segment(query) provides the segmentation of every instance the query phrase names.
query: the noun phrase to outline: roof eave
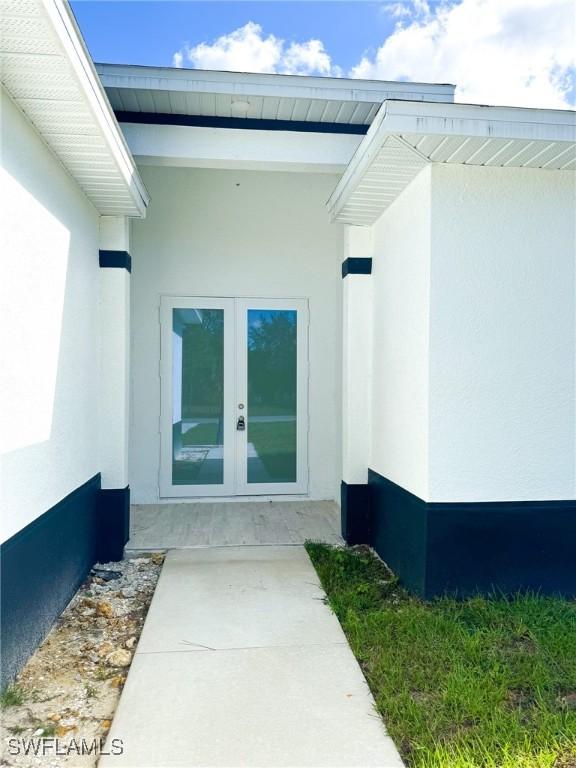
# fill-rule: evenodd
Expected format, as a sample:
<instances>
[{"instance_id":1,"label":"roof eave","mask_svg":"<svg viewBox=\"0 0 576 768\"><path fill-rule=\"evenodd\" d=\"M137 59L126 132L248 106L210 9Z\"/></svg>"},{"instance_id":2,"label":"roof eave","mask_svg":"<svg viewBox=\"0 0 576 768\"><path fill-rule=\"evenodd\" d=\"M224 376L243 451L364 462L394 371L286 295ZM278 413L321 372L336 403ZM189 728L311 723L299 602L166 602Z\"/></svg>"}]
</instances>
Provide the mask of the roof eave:
<instances>
[{"instance_id":1,"label":"roof eave","mask_svg":"<svg viewBox=\"0 0 576 768\"><path fill-rule=\"evenodd\" d=\"M455 86L451 84L402 81L388 81L270 73L257 73L166 67L96 63L95 67L105 87L128 87L145 89L204 92L239 95L276 96L299 98L366 100L375 99L379 93L414 91L442 96L447 100L453 101Z\"/></svg>"},{"instance_id":2,"label":"roof eave","mask_svg":"<svg viewBox=\"0 0 576 768\"><path fill-rule=\"evenodd\" d=\"M407 163L416 172L407 174L408 182L425 166L436 161L406 140L405 136L416 137L437 136L504 140L508 142L521 141L558 143L576 152L576 112L568 110L547 110L510 107L488 107L480 105L448 104L386 100L380 109L366 135L358 147L340 181L326 203L332 220L362 225L371 224L393 200L389 198L376 216L373 209L342 217L343 211L386 143L394 143L397 152L404 153ZM393 199L404 189L396 184Z\"/></svg>"},{"instance_id":3,"label":"roof eave","mask_svg":"<svg viewBox=\"0 0 576 768\"><path fill-rule=\"evenodd\" d=\"M149 195L144 185L107 97L68 2L64 0L43 0L43 4L53 24L54 29L69 57L70 62L91 108L92 112L100 127L116 162L118 169L130 191L133 200L140 217L144 217L149 203Z\"/></svg>"},{"instance_id":4,"label":"roof eave","mask_svg":"<svg viewBox=\"0 0 576 768\"><path fill-rule=\"evenodd\" d=\"M7 3L2 15L2 38L0 42L0 79L7 96L14 101L58 160L101 215L144 217L148 202L148 195L121 131L66 0L27 0L27 3Z\"/></svg>"}]
</instances>

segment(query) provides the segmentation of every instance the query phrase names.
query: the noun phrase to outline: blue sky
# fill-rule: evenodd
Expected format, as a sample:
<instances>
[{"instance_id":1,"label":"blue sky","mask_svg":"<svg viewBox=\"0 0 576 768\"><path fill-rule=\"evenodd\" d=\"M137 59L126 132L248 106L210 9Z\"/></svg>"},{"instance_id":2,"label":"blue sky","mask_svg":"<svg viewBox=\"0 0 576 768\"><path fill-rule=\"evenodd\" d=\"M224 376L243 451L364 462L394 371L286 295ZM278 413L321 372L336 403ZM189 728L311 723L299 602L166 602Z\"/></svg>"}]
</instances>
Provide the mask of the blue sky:
<instances>
[{"instance_id":1,"label":"blue sky","mask_svg":"<svg viewBox=\"0 0 576 768\"><path fill-rule=\"evenodd\" d=\"M145 64L163 66L171 66L174 52L187 43L192 46L204 41L209 41L253 21L261 25L265 34L273 34L289 40L303 41L313 38L321 39L334 60L347 71L357 63L359 53L371 49L375 50L394 29L394 18L382 8L383 3L369 2L210 2L163 1L95 2L88 0L76 0L72 5L94 60L104 62Z\"/></svg>"},{"instance_id":2,"label":"blue sky","mask_svg":"<svg viewBox=\"0 0 576 768\"><path fill-rule=\"evenodd\" d=\"M405 0L291 1L225 2L160 1L72 0L73 8L92 56L96 62L123 63L246 71L433 82L451 82L457 85L456 100L462 102L573 109L576 92L576 17L573 0Z\"/></svg>"}]
</instances>

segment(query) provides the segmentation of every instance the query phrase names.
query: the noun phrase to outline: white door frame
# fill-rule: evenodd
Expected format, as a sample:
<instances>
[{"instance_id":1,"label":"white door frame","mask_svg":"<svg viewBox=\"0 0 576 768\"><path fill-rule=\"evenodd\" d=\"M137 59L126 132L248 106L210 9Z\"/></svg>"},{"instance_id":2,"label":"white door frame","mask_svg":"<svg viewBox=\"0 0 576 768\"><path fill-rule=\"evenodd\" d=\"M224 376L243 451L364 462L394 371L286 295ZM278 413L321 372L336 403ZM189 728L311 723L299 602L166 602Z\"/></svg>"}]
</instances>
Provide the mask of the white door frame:
<instances>
[{"instance_id":1,"label":"white door frame","mask_svg":"<svg viewBox=\"0 0 576 768\"><path fill-rule=\"evenodd\" d=\"M160 309L161 337L160 375L161 379L160 456L159 489L161 498L179 498L293 495L308 494L308 350L309 316L307 299L282 299L162 296ZM222 484L198 485L174 485L172 481L173 431L173 345L172 312L174 308L191 309L222 309L224 313L224 415L223 439L224 475ZM276 309L297 310L297 464L296 483L247 483L248 428L242 431L236 429L237 416L244 415L248 427L247 388L247 329L246 314L248 309ZM238 403L243 403L246 408L239 410Z\"/></svg>"},{"instance_id":2,"label":"white door frame","mask_svg":"<svg viewBox=\"0 0 576 768\"><path fill-rule=\"evenodd\" d=\"M236 451L236 495L250 495L305 494L308 490L308 459L307 454L308 434L308 302L304 299L283 299L237 298L236 303L236 351L237 391L236 416L246 415L247 430L236 433L237 442ZM247 483L248 426L250 417L248 409L247 377L247 329L246 314L248 309L278 310L295 310L297 314L297 410L296 482L288 483ZM239 403L245 404L245 409L241 411L237 407Z\"/></svg>"},{"instance_id":3,"label":"white door frame","mask_svg":"<svg viewBox=\"0 0 576 768\"><path fill-rule=\"evenodd\" d=\"M235 408L234 375L234 299L227 298L185 297L163 297L161 299L161 349L160 372L161 379L160 466L159 488L161 497L189 497L230 495L234 494L235 482L234 456L235 426L233 421ZM224 313L224 383L223 446L224 475L222 484L191 485L173 485L172 478L173 437L173 374L174 376L172 313L175 308L190 309L222 309Z\"/></svg>"}]
</instances>

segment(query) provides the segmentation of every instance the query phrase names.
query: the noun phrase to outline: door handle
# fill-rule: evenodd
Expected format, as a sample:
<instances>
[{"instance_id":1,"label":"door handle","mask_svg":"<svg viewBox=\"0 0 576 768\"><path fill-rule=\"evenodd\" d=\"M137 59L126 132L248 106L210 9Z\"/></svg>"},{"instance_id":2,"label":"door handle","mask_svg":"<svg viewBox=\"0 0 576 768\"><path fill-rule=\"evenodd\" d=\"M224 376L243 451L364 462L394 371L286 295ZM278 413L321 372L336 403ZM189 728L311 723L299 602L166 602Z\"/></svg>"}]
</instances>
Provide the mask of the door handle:
<instances>
[{"instance_id":1,"label":"door handle","mask_svg":"<svg viewBox=\"0 0 576 768\"><path fill-rule=\"evenodd\" d=\"M245 419L243 415L242 415L238 417L237 422L236 429L239 431L244 431L245 429Z\"/></svg>"}]
</instances>

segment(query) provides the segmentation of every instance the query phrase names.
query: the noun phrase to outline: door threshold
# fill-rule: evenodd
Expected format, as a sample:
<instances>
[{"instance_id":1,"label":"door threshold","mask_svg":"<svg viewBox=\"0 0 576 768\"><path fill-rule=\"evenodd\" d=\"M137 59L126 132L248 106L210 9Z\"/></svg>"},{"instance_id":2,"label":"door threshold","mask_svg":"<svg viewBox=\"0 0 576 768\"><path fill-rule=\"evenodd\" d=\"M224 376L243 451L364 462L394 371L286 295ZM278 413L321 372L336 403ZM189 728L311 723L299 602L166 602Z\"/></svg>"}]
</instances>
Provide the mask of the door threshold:
<instances>
[{"instance_id":1,"label":"door threshold","mask_svg":"<svg viewBox=\"0 0 576 768\"><path fill-rule=\"evenodd\" d=\"M260 543L210 544L185 545L171 546L167 547L163 546L149 547L135 547L125 546L125 552L127 553L167 551L172 550L205 549L222 549L245 547L245 548L272 547L303 547L305 543L289 542L273 542L269 543Z\"/></svg>"},{"instance_id":2,"label":"door threshold","mask_svg":"<svg viewBox=\"0 0 576 768\"><path fill-rule=\"evenodd\" d=\"M298 501L326 501L326 499L313 499L307 495L299 494L297 495L271 495L265 496L261 495L249 496L209 496L187 497L161 497L155 502L147 502L145 503L158 504L201 503L216 503L220 502L231 503L239 503L244 502L251 503L266 502L270 503L275 502Z\"/></svg>"}]
</instances>

